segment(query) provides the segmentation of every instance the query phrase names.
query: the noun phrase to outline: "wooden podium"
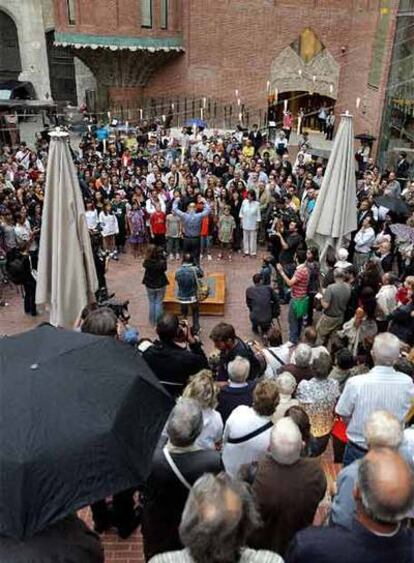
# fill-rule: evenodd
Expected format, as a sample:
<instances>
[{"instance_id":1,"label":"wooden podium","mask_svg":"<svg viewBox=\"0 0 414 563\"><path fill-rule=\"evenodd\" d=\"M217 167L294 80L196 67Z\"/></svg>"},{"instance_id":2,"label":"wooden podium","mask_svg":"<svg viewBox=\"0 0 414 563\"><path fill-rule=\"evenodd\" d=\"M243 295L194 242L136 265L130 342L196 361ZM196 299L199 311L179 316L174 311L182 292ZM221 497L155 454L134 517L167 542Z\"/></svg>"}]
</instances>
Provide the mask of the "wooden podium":
<instances>
[{"instance_id":1,"label":"wooden podium","mask_svg":"<svg viewBox=\"0 0 414 563\"><path fill-rule=\"evenodd\" d=\"M209 297L200 303L200 315L223 316L225 312L225 294L226 290L225 283L225 273L212 273L205 276L203 280L210 288ZM164 310L171 313L180 314L181 312L180 304L177 299L176 294L175 272L168 272L167 275L169 282L164 299Z\"/></svg>"}]
</instances>

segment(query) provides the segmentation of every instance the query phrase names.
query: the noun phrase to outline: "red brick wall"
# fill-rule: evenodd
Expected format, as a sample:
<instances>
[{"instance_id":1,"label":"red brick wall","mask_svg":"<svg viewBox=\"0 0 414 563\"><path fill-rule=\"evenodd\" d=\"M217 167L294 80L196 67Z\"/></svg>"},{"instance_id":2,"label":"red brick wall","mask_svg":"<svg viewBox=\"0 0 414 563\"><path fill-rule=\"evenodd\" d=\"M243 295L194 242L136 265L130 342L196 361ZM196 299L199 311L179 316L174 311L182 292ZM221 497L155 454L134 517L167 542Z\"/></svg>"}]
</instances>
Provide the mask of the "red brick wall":
<instances>
[{"instance_id":1,"label":"red brick wall","mask_svg":"<svg viewBox=\"0 0 414 563\"><path fill-rule=\"evenodd\" d=\"M205 96L227 103L235 102L235 88L239 90L242 103L251 108L266 108L266 82L270 77L271 63L284 48L294 41L305 27L311 27L340 66L339 91L336 107L337 115L348 108L355 116L355 131L378 134L394 28L395 18L391 18L381 84L378 89L369 88L368 82L374 39L381 7L386 0L170 0L169 30L159 30L159 0L154 0L154 28L150 30L142 29L139 24L139 0L78 0L79 17L76 26L68 26L64 7L66 0L56 0L58 30L103 34L148 35L170 35L182 33L186 52L158 70L143 91L144 96L153 97L168 95ZM357 112L355 105L357 97L361 98L361 107ZM395 6L398 0L391 0Z\"/></svg>"},{"instance_id":2,"label":"red brick wall","mask_svg":"<svg viewBox=\"0 0 414 563\"><path fill-rule=\"evenodd\" d=\"M66 5L66 0L54 0L56 30L63 32L72 32L102 35L112 35L169 37L182 34L181 2L190 0L169 0L168 29L162 31L160 19L160 0L153 0L153 25L152 29L141 28L140 21L141 14L140 9L140 0L76 0L76 25L68 25Z\"/></svg>"},{"instance_id":3,"label":"red brick wall","mask_svg":"<svg viewBox=\"0 0 414 563\"><path fill-rule=\"evenodd\" d=\"M231 0L218 2L214 0L192 0L184 5L184 23L186 55L155 74L145 90L145 95L184 94L200 97L206 95L228 102L235 99L234 89L238 89L243 103L251 107L264 107L266 103L266 82L270 77L271 62L283 49L294 41L305 27L311 27L340 65L339 93L336 105L338 115L347 108L355 115L355 131L378 132L383 96L383 89L388 72L383 73L383 82L377 91L368 87L368 76L379 11L380 2L375 0ZM360 110L356 112L355 105L357 96L361 98ZM391 25L389 37L391 42L393 30ZM341 51L342 46L347 47L344 55ZM388 68L389 60L383 68Z\"/></svg>"}]
</instances>

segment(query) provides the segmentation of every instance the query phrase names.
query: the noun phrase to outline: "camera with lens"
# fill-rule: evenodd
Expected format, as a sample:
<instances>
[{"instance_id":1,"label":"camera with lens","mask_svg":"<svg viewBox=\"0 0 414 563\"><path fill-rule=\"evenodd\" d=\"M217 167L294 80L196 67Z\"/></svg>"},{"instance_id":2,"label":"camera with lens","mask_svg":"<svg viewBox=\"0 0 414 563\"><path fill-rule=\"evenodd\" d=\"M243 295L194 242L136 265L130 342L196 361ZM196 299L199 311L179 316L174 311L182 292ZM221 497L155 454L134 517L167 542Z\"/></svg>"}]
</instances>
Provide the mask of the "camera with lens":
<instances>
[{"instance_id":1,"label":"camera with lens","mask_svg":"<svg viewBox=\"0 0 414 563\"><path fill-rule=\"evenodd\" d=\"M121 301L113 299L107 299L109 300L99 302L97 307L104 307L109 308L113 311L117 318L119 320L124 323L128 323L130 316L128 308L129 304L129 300Z\"/></svg>"}]
</instances>

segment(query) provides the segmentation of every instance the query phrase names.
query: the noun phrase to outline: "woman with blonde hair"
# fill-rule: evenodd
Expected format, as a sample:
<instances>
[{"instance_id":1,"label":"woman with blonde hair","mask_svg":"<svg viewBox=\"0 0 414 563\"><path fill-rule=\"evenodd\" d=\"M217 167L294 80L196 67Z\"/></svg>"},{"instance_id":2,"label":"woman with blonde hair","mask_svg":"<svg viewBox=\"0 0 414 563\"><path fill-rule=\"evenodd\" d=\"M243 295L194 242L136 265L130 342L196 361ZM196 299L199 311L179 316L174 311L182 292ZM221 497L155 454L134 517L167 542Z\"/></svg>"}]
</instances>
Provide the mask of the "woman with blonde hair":
<instances>
[{"instance_id":1,"label":"woman with blonde hair","mask_svg":"<svg viewBox=\"0 0 414 563\"><path fill-rule=\"evenodd\" d=\"M192 399L198 402L202 410L203 418L203 429L196 441L196 445L203 449L214 449L220 444L223 431L223 421L220 413L215 410L218 403L217 399L219 388L214 380L212 372L206 369L203 369L189 379L189 381L183 392L183 397Z\"/></svg>"}]
</instances>

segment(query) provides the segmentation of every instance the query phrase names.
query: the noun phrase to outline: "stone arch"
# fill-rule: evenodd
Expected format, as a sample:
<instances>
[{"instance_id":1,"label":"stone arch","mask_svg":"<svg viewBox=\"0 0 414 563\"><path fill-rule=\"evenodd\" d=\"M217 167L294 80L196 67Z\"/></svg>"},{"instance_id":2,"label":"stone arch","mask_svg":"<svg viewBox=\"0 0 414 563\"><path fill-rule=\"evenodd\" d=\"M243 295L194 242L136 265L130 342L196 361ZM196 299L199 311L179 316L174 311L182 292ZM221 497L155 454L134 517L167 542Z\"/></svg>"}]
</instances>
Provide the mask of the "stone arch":
<instances>
[{"instance_id":1,"label":"stone arch","mask_svg":"<svg viewBox=\"0 0 414 563\"><path fill-rule=\"evenodd\" d=\"M305 62L290 45L280 52L278 56L271 62L270 79L270 84L273 92L276 87L279 93L294 91L303 91L311 93L316 93L333 99L337 99L339 82L340 67L336 60L325 47L308 62Z\"/></svg>"},{"instance_id":2,"label":"stone arch","mask_svg":"<svg viewBox=\"0 0 414 563\"><path fill-rule=\"evenodd\" d=\"M14 19L10 14L9 11L0 6L0 80L17 80L22 70L22 66L20 48L19 42L18 29Z\"/></svg>"}]
</instances>

